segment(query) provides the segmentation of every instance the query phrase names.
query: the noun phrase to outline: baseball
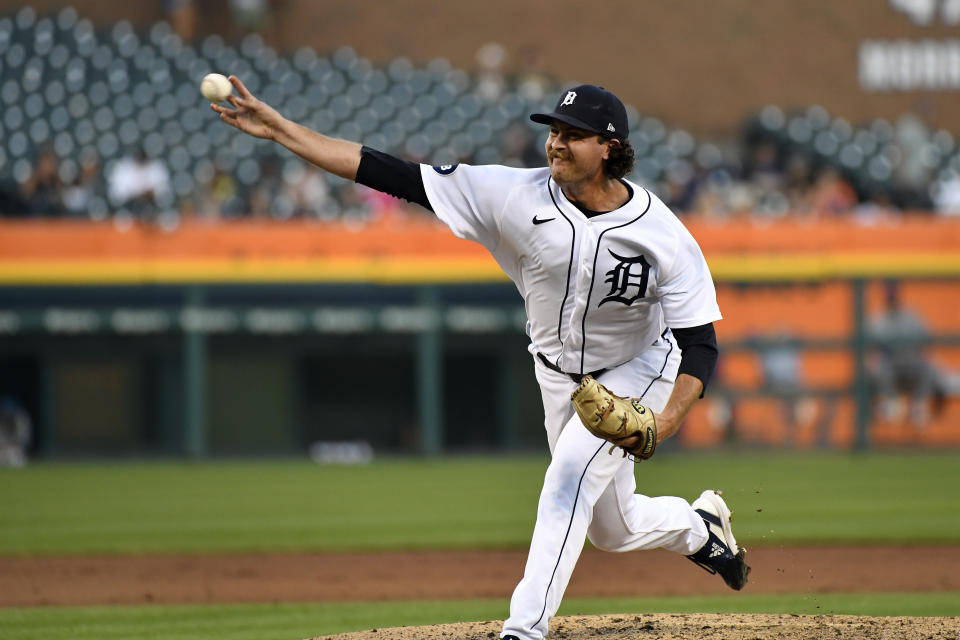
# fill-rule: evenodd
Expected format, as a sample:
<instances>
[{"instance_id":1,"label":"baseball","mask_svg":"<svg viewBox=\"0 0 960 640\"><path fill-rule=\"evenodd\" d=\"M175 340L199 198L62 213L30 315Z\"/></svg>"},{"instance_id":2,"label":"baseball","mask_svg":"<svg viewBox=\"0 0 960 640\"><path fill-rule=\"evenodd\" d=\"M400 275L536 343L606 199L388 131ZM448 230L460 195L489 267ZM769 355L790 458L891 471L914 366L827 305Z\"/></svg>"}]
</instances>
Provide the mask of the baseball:
<instances>
[{"instance_id":1,"label":"baseball","mask_svg":"<svg viewBox=\"0 0 960 640\"><path fill-rule=\"evenodd\" d=\"M201 92L205 98L213 102L218 102L223 101L232 93L232 86L229 81L224 75L216 73L210 73L205 76L201 83Z\"/></svg>"}]
</instances>

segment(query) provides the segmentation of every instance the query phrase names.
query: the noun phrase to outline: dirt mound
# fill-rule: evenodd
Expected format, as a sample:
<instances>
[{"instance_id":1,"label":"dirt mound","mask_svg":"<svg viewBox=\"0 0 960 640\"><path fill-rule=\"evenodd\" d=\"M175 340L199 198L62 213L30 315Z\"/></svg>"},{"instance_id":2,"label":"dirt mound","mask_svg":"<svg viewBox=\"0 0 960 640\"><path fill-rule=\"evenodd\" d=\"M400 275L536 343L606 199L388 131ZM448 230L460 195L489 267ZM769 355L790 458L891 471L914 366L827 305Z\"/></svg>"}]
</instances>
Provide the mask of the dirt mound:
<instances>
[{"instance_id":1,"label":"dirt mound","mask_svg":"<svg viewBox=\"0 0 960 640\"><path fill-rule=\"evenodd\" d=\"M626 640L653 640L663 638L674 640L835 640L840 637L846 640L960 640L960 619L952 618L769 615L671 614L631 615L573 616L555 618L551 624L550 639L583 640L594 638L614 638ZM420 627L407 627L379 629L325 637L321 640L496 640L503 626L501 620Z\"/></svg>"}]
</instances>

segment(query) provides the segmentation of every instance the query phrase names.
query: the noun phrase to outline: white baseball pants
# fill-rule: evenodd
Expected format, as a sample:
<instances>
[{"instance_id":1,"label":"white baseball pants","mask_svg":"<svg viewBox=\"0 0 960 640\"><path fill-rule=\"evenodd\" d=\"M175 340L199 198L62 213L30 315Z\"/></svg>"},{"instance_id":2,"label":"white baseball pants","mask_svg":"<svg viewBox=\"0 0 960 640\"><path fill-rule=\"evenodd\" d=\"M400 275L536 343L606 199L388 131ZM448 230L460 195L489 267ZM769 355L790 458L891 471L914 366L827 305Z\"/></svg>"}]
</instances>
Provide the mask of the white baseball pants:
<instances>
[{"instance_id":1,"label":"white baseball pants","mask_svg":"<svg viewBox=\"0 0 960 640\"><path fill-rule=\"evenodd\" d=\"M687 501L677 497L650 497L635 493L634 462L616 449L609 455L610 444L590 434L574 411L569 397L578 385L567 376L549 369L535 357L536 376L541 389L545 413L545 423L552 460L546 472L524 576L512 595L509 618L505 621L503 635L514 635L523 640L540 640L547 635L549 621L556 613L587 536L598 549L617 552L661 548L688 555L700 549L708 541L706 526ZM638 357L599 376L598 380L618 395L642 398L644 404L657 412L663 409L673 388L681 354L668 331L666 336Z\"/></svg>"}]
</instances>

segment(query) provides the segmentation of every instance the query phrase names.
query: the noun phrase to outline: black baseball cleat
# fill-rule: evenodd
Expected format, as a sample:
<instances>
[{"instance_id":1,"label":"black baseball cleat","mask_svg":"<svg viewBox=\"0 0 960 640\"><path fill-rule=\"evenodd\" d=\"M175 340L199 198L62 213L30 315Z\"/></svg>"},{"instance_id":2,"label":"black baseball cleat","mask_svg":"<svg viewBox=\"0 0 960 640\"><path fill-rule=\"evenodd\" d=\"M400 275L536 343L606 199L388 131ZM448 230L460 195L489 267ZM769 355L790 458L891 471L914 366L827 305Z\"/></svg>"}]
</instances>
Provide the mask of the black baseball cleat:
<instances>
[{"instance_id":1,"label":"black baseball cleat","mask_svg":"<svg viewBox=\"0 0 960 640\"><path fill-rule=\"evenodd\" d=\"M697 552L686 557L713 575L718 573L732 590L740 590L746 584L750 569L745 560L746 550L737 546L731 527L731 512L720 496L720 491L706 490L691 505L703 519L707 527L709 537L705 545Z\"/></svg>"}]
</instances>

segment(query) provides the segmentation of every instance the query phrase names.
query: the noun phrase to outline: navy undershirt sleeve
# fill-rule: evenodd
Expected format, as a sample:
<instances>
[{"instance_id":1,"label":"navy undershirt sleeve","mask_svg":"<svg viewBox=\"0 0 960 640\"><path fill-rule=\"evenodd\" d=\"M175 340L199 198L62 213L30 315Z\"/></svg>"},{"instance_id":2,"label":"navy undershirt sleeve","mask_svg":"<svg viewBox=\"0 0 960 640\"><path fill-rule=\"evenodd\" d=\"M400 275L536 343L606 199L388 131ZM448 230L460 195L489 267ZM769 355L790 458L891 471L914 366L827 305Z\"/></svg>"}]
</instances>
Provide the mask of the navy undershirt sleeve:
<instances>
[{"instance_id":1,"label":"navy undershirt sleeve","mask_svg":"<svg viewBox=\"0 0 960 640\"><path fill-rule=\"evenodd\" d=\"M433 212L427 196L418 164L400 159L363 145L361 152L361 158L356 177L355 182L422 206Z\"/></svg>"},{"instance_id":2,"label":"navy undershirt sleeve","mask_svg":"<svg viewBox=\"0 0 960 640\"><path fill-rule=\"evenodd\" d=\"M715 368L718 356L718 350L715 331L713 323L690 328L672 329L681 350L681 359L678 374L683 373L696 377L701 381L705 390Z\"/></svg>"}]
</instances>

